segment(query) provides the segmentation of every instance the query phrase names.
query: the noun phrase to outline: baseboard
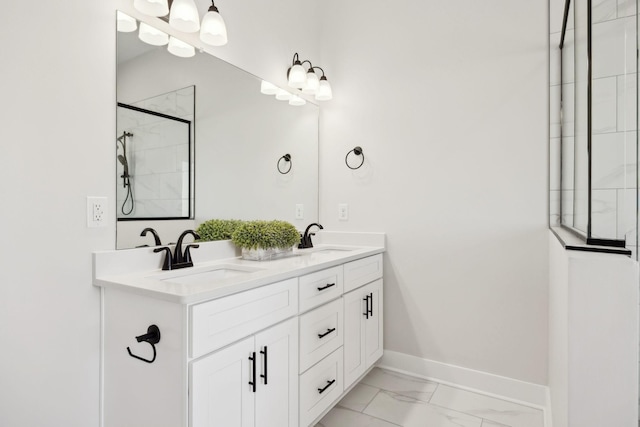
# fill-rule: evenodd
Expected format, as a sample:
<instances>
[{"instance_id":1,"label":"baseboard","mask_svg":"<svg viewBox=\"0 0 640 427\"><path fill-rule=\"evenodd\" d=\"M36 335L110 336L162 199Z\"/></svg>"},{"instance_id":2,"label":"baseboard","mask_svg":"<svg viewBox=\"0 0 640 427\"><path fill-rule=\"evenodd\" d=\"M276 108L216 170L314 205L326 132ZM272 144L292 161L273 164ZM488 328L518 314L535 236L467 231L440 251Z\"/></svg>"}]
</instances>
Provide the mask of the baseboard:
<instances>
[{"instance_id":1,"label":"baseboard","mask_svg":"<svg viewBox=\"0 0 640 427\"><path fill-rule=\"evenodd\" d=\"M549 394L548 387L471 369L443 363L385 349L382 359L377 363L379 367L409 374L453 386L483 393L492 396L545 410L545 418L549 418ZM545 426L550 426L545 419Z\"/></svg>"}]
</instances>

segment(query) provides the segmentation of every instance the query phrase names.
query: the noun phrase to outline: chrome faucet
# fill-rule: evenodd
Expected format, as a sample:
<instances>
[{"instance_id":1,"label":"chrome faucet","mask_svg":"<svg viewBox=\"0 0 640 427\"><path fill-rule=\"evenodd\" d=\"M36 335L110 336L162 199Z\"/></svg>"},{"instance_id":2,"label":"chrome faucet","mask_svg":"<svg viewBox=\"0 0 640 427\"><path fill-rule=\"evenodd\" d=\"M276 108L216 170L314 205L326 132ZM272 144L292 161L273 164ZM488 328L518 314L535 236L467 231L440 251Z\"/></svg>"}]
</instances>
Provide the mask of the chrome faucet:
<instances>
[{"instance_id":1,"label":"chrome faucet","mask_svg":"<svg viewBox=\"0 0 640 427\"><path fill-rule=\"evenodd\" d=\"M316 234L314 233L309 233L310 228L316 225L319 229L323 229L323 226L317 223L313 223L308 226L307 227L303 235L301 235L301 241L299 245L298 244L298 248L302 249L307 248L313 248L313 243L311 237Z\"/></svg>"},{"instance_id":2,"label":"chrome faucet","mask_svg":"<svg viewBox=\"0 0 640 427\"><path fill-rule=\"evenodd\" d=\"M165 257L162 269L165 270L170 270L189 267L193 266L190 250L192 248L198 248L200 245L191 243L187 245L183 252L182 248L183 240L187 235L191 234L195 239L199 239L200 237L194 230L185 230L179 237L172 256L170 247L163 247L155 248L153 252L158 252L165 251Z\"/></svg>"}]
</instances>

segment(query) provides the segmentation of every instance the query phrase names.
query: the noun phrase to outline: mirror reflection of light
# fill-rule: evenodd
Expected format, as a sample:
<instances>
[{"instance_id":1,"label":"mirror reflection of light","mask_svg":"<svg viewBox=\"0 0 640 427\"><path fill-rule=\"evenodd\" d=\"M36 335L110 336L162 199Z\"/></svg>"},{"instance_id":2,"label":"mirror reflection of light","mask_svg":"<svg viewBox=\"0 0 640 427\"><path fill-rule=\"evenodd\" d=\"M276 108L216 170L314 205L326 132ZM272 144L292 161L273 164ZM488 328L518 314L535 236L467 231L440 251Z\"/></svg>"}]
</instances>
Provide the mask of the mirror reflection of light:
<instances>
[{"instance_id":1,"label":"mirror reflection of light","mask_svg":"<svg viewBox=\"0 0 640 427\"><path fill-rule=\"evenodd\" d=\"M278 90L278 88L273 84L267 81L262 80L261 85L261 93L264 94L269 95L273 95L277 94Z\"/></svg>"},{"instance_id":2,"label":"mirror reflection of light","mask_svg":"<svg viewBox=\"0 0 640 427\"><path fill-rule=\"evenodd\" d=\"M166 45L169 41L169 36L165 33L143 22L140 22L139 31L138 35L139 39L148 44L156 46L161 46Z\"/></svg>"},{"instance_id":3,"label":"mirror reflection of light","mask_svg":"<svg viewBox=\"0 0 640 427\"><path fill-rule=\"evenodd\" d=\"M122 32L134 32L137 28L137 21L133 18L120 11L117 11L117 31Z\"/></svg>"},{"instance_id":4,"label":"mirror reflection of light","mask_svg":"<svg viewBox=\"0 0 640 427\"><path fill-rule=\"evenodd\" d=\"M170 36L168 44L168 51L174 55L180 57L184 58L193 57L195 54L195 48L187 43L184 42L172 36Z\"/></svg>"},{"instance_id":5,"label":"mirror reflection of light","mask_svg":"<svg viewBox=\"0 0 640 427\"><path fill-rule=\"evenodd\" d=\"M289 101L291 99L292 95L292 94L282 89L278 89L278 90L275 97L276 97L277 100L285 101Z\"/></svg>"},{"instance_id":6,"label":"mirror reflection of light","mask_svg":"<svg viewBox=\"0 0 640 427\"><path fill-rule=\"evenodd\" d=\"M301 106L306 104L306 100L296 95L292 95L289 101L289 105L296 106Z\"/></svg>"}]
</instances>

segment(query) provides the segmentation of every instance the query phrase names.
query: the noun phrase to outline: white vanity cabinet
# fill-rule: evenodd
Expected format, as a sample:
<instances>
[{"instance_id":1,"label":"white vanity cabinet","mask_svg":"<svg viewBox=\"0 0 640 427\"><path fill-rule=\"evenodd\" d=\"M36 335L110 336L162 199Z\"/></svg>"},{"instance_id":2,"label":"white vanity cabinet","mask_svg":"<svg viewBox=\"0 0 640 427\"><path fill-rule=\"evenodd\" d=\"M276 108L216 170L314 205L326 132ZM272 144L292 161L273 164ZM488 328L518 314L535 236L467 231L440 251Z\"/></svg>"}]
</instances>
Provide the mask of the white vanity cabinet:
<instances>
[{"instance_id":1,"label":"white vanity cabinet","mask_svg":"<svg viewBox=\"0 0 640 427\"><path fill-rule=\"evenodd\" d=\"M295 317L191 363L190 374L190 401L191 427L233 426L244 427L269 427L273 426L296 427L298 416L298 351L298 329Z\"/></svg>"},{"instance_id":2,"label":"white vanity cabinet","mask_svg":"<svg viewBox=\"0 0 640 427\"><path fill-rule=\"evenodd\" d=\"M131 286L124 288L114 279L98 281L103 288L103 371L104 427L308 427L339 401L354 382L367 372L382 354L382 254L378 251L340 262L320 263L314 268L291 260L290 270L273 275L275 280L247 288L247 282L237 282L244 289L218 296L186 300ZM149 325L157 325L162 336L154 348L148 341L137 342L136 337L146 333ZM182 288L167 284L168 291Z\"/></svg>"},{"instance_id":3,"label":"white vanity cabinet","mask_svg":"<svg viewBox=\"0 0 640 427\"><path fill-rule=\"evenodd\" d=\"M356 380L376 361L383 355L383 289L382 280L377 280L369 284L350 292L344 296L345 313L344 318L344 376L345 388L350 386Z\"/></svg>"}]
</instances>

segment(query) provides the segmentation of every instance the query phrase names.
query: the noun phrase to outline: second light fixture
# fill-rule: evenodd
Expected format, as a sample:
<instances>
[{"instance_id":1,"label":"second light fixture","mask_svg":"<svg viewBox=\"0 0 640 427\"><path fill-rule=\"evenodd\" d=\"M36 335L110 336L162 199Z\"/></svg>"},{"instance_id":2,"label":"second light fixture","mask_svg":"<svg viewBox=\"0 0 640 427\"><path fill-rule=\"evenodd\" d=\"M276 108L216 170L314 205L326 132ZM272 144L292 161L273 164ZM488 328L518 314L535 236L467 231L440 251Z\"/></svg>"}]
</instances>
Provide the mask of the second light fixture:
<instances>
[{"instance_id":1,"label":"second light fixture","mask_svg":"<svg viewBox=\"0 0 640 427\"><path fill-rule=\"evenodd\" d=\"M293 88L299 89L306 94L315 95L315 99L321 101L332 100L332 89L325 75L324 71L321 67L315 66L308 60L300 61L298 53L295 53L292 62L292 66L288 69L287 74L288 85ZM319 79L315 72L316 69L322 71L322 75ZM305 69L304 64L309 63L309 68Z\"/></svg>"}]
</instances>

